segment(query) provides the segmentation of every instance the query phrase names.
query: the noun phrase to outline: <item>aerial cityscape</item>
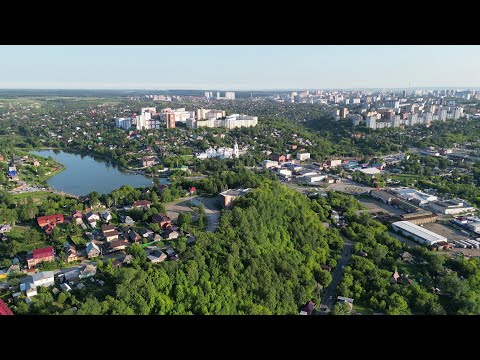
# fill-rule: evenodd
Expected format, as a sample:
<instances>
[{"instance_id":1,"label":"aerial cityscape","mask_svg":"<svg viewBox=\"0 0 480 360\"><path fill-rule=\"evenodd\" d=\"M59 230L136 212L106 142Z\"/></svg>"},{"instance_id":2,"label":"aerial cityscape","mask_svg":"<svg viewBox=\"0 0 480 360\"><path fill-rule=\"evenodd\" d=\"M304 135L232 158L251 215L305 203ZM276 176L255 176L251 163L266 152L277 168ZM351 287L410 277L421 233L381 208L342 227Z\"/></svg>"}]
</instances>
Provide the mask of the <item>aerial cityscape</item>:
<instances>
[{"instance_id":1,"label":"aerial cityscape","mask_svg":"<svg viewBox=\"0 0 480 360\"><path fill-rule=\"evenodd\" d=\"M156 46L0 46L0 315L298 315L317 316L354 315L480 315L480 46ZM378 54L399 56L379 63ZM138 59L138 52L152 55ZM408 60L413 53L418 62Z\"/></svg>"}]
</instances>

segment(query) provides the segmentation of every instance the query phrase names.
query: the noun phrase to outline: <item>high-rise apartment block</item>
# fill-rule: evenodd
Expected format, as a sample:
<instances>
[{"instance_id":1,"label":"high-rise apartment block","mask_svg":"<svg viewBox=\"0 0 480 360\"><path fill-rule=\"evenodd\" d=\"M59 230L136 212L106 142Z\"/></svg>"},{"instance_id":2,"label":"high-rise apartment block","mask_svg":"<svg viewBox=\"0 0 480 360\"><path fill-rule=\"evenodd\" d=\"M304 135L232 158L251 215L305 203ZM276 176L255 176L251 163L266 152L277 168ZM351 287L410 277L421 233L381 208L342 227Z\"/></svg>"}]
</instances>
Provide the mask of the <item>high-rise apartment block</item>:
<instances>
[{"instance_id":1,"label":"high-rise apartment block","mask_svg":"<svg viewBox=\"0 0 480 360\"><path fill-rule=\"evenodd\" d=\"M131 128L132 124L132 118L115 118L115 125L117 128L121 128L127 130Z\"/></svg>"},{"instance_id":2,"label":"high-rise apartment block","mask_svg":"<svg viewBox=\"0 0 480 360\"><path fill-rule=\"evenodd\" d=\"M175 118L175 114L171 112L168 112L165 114L166 118L166 128L174 128L176 127Z\"/></svg>"}]
</instances>

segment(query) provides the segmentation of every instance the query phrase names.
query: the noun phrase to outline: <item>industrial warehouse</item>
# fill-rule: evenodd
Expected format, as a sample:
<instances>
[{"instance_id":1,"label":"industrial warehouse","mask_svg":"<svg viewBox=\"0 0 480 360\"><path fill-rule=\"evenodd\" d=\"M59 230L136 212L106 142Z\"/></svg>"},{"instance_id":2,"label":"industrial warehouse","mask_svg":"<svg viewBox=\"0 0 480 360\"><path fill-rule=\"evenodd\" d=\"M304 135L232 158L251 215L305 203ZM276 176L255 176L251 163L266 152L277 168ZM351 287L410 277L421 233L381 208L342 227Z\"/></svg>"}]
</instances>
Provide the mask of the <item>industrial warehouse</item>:
<instances>
[{"instance_id":1,"label":"industrial warehouse","mask_svg":"<svg viewBox=\"0 0 480 360\"><path fill-rule=\"evenodd\" d=\"M417 242L430 246L436 243L443 242L447 242L447 238L446 238L431 231L423 228L419 226L408 221L398 221L391 224L395 231L398 231L404 235L409 236Z\"/></svg>"}]
</instances>

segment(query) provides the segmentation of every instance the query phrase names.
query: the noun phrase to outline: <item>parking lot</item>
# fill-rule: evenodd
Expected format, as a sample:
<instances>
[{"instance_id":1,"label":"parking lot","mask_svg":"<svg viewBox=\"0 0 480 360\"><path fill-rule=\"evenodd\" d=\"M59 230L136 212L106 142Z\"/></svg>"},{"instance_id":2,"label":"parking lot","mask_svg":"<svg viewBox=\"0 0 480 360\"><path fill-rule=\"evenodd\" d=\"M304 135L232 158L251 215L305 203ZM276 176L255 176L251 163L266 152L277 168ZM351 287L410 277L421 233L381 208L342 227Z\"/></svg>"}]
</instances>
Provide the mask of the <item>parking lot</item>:
<instances>
[{"instance_id":1,"label":"parking lot","mask_svg":"<svg viewBox=\"0 0 480 360\"><path fill-rule=\"evenodd\" d=\"M406 212L404 210L395 208L395 207L388 205L379 200L371 198L361 197L362 198L358 198L359 202L369 210L367 211L371 213L373 212L377 213L378 212L386 212L390 215L392 216L405 214Z\"/></svg>"},{"instance_id":2,"label":"parking lot","mask_svg":"<svg viewBox=\"0 0 480 360\"><path fill-rule=\"evenodd\" d=\"M343 178L341 182L333 184L329 184L326 190L332 190L341 192L354 195L357 194L366 193L374 189L374 188L361 184L356 183L350 180Z\"/></svg>"},{"instance_id":3,"label":"parking lot","mask_svg":"<svg viewBox=\"0 0 480 360\"><path fill-rule=\"evenodd\" d=\"M460 240L464 240L470 237L459 230L452 227L444 223L436 221L438 222L423 224L424 228L443 236L447 238L449 242Z\"/></svg>"}]
</instances>

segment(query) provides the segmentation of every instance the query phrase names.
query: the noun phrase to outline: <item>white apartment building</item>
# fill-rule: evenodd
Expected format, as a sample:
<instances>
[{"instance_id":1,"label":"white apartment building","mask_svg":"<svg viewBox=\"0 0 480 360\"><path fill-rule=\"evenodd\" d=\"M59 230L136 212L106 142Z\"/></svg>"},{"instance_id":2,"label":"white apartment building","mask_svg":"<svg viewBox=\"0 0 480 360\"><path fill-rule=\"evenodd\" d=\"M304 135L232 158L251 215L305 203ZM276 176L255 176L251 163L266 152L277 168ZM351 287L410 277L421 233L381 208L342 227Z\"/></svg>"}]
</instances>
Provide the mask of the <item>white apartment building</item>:
<instances>
[{"instance_id":1,"label":"white apartment building","mask_svg":"<svg viewBox=\"0 0 480 360\"><path fill-rule=\"evenodd\" d=\"M194 120L189 119L187 126L191 126L192 128L209 127L223 127L228 129L232 129L238 127L247 127L256 126L258 122L258 117L241 114L233 114L223 119L217 119L213 118L204 120Z\"/></svg>"},{"instance_id":2,"label":"white apartment building","mask_svg":"<svg viewBox=\"0 0 480 360\"><path fill-rule=\"evenodd\" d=\"M167 121L166 120L166 113L173 113L175 117L175 121L178 122L182 122L186 123L187 119L194 118L195 116L195 112L193 111L188 111L184 108L173 109L169 108L164 108L166 109L163 109L160 115L160 120L163 122Z\"/></svg>"},{"instance_id":3,"label":"white apartment building","mask_svg":"<svg viewBox=\"0 0 480 360\"><path fill-rule=\"evenodd\" d=\"M196 116L196 120L213 119L211 118L216 119L225 117L225 112L224 110L206 109L201 108L196 110L195 114Z\"/></svg>"},{"instance_id":4,"label":"white apartment building","mask_svg":"<svg viewBox=\"0 0 480 360\"><path fill-rule=\"evenodd\" d=\"M115 118L115 125L117 128L121 128L127 130L131 128L132 124L132 118Z\"/></svg>"}]
</instances>

